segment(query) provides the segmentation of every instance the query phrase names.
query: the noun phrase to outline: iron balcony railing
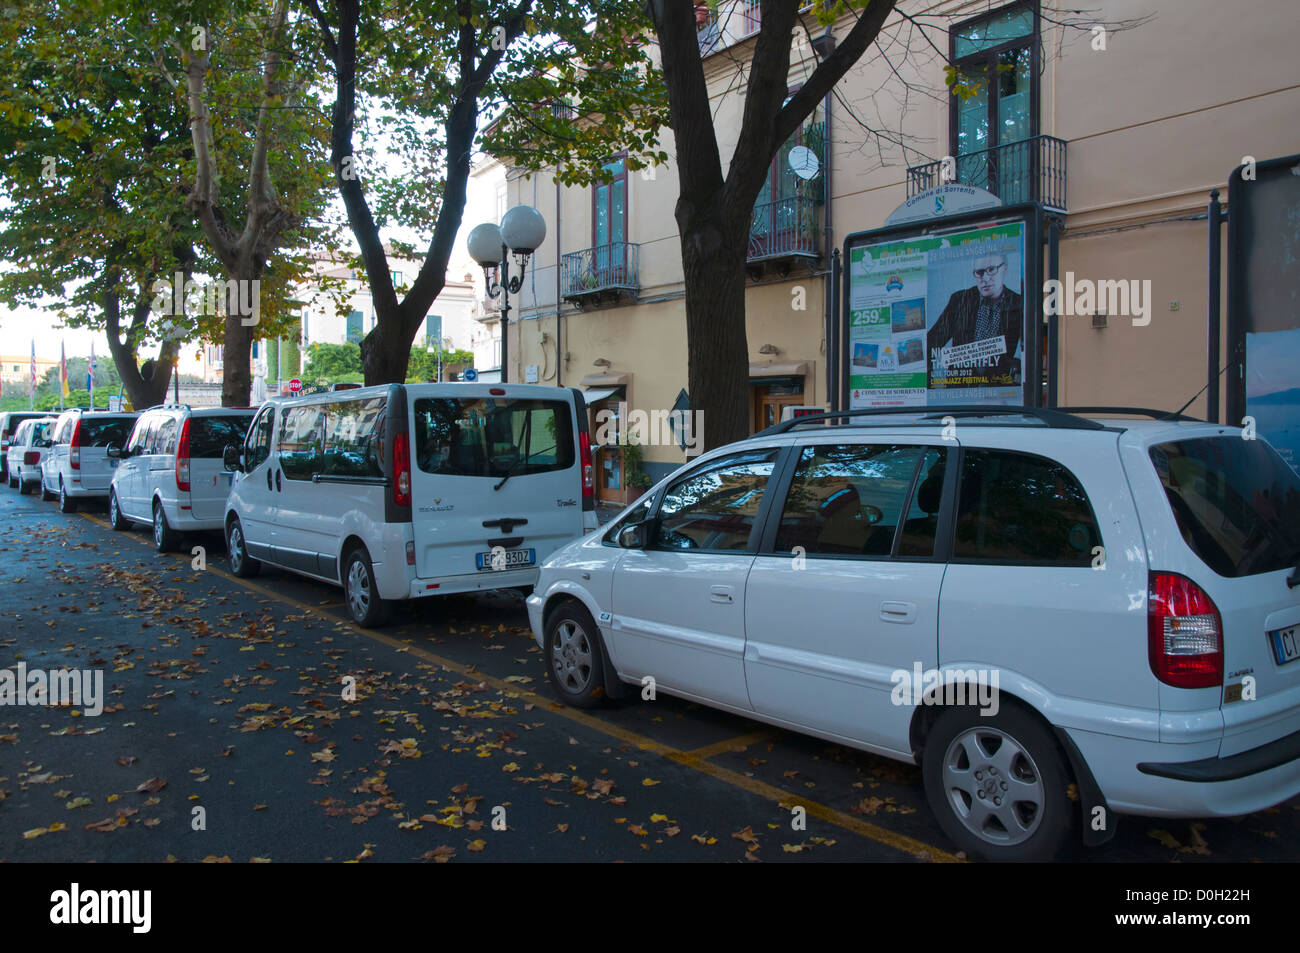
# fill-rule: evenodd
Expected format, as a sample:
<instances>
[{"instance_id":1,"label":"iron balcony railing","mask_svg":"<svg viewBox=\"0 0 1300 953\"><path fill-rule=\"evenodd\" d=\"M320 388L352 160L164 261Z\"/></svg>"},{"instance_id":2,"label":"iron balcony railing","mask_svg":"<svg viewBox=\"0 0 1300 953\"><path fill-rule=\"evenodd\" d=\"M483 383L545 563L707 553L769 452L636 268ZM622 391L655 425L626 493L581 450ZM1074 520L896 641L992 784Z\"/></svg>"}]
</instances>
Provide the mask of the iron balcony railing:
<instances>
[{"instance_id":1,"label":"iron balcony railing","mask_svg":"<svg viewBox=\"0 0 1300 953\"><path fill-rule=\"evenodd\" d=\"M562 295L567 298L608 291L636 291L638 287L638 268L639 244L627 242L614 242L563 255L561 265L561 281Z\"/></svg>"},{"instance_id":2,"label":"iron balcony railing","mask_svg":"<svg viewBox=\"0 0 1300 953\"><path fill-rule=\"evenodd\" d=\"M819 254L815 197L806 195L784 197L755 205L751 222L748 253L748 261L793 256L815 257Z\"/></svg>"},{"instance_id":3,"label":"iron balcony railing","mask_svg":"<svg viewBox=\"0 0 1300 953\"><path fill-rule=\"evenodd\" d=\"M975 152L955 156L955 183L980 187L996 195L1007 205L1037 202L1050 209L1064 212L1066 208L1067 161L1066 141L1051 136L1041 135ZM944 159L908 168L908 198L944 183Z\"/></svg>"}]
</instances>

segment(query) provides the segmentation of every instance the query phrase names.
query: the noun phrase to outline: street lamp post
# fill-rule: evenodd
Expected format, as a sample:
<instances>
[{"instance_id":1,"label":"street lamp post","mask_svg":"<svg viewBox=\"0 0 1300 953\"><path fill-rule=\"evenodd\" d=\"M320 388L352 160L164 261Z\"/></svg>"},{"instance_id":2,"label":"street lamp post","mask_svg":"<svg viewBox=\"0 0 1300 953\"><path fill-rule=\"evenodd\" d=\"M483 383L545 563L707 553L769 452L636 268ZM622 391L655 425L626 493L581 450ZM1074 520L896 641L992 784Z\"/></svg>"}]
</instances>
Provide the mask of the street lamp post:
<instances>
[{"instance_id":1,"label":"street lamp post","mask_svg":"<svg viewBox=\"0 0 1300 953\"><path fill-rule=\"evenodd\" d=\"M491 223L480 224L471 231L467 241L468 251L483 269L489 298L503 293L502 314L501 380L504 384L508 378L508 333L510 306L510 293L519 294L530 256L545 239L546 225L541 213L531 206L516 206L506 212L499 227ZM518 267L518 276L510 276L509 256L513 251Z\"/></svg>"}]
</instances>

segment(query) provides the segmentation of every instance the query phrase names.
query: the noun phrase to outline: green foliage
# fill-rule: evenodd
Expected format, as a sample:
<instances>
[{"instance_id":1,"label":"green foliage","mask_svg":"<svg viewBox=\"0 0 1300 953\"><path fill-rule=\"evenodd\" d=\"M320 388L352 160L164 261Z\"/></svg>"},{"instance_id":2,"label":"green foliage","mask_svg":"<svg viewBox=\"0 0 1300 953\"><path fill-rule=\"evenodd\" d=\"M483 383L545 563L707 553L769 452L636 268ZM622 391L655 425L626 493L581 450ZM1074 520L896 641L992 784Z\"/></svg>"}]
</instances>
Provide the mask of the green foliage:
<instances>
[{"instance_id":1,"label":"green foliage","mask_svg":"<svg viewBox=\"0 0 1300 953\"><path fill-rule=\"evenodd\" d=\"M623 445L623 452L624 481L626 486L643 490L649 488L652 482L650 477L644 470L644 461L642 448L639 443L628 442Z\"/></svg>"},{"instance_id":2,"label":"green foliage","mask_svg":"<svg viewBox=\"0 0 1300 953\"><path fill-rule=\"evenodd\" d=\"M430 351L417 347L411 351L406 380L410 383L438 380L439 359L436 351ZM445 378L448 365L457 364L468 366L473 366L473 354L465 350L442 351L441 362Z\"/></svg>"},{"instance_id":3,"label":"green foliage","mask_svg":"<svg viewBox=\"0 0 1300 953\"><path fill-rule=\"evenodd\" d=\"M356 344L341 344L315 343L308 346L306 363L302 376L304 382L318 383L322 381L338 382L350 375L362 375L363 371L360 346Z\"/></svg>"}]
</instances>

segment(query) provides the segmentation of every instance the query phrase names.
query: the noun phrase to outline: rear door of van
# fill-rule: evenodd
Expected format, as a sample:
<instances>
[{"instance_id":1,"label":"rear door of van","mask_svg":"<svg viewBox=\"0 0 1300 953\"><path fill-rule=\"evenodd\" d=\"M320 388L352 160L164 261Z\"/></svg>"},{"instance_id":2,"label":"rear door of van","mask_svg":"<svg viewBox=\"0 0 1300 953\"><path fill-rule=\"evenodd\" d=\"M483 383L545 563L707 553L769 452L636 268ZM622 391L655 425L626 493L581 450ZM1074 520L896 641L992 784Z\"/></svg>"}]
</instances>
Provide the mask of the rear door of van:
<instances>
[{"instance_id":1,"label":"rear door of van","mask_svg":"<svg viewBox=\"0 0 1300 953\"><path fill-rule=\"evenodd\" d=\"M577 399L571 390L533 385L467 384L407 386L411 458L412 514L418 578L487 574L495 570L534 569L555 550L583 534L583 458L579 436L585 429Z\"/></svg>"},{"instance_id":2,"label":"rear door of van","mask_svg":"<svg viewBox=\"0 0 1300 953\"><path fill-rule=\"evenodd\" d=\"M193 518L197 520L221 522L233 475L231 471L225 470L222 458L226 445L238 446L243 444L254 415L253 411L231 412L193 414L188 418L186 437L177 449L178 455L183 450L188 452L190 492L181 494L181 503L190 505Z\"/></svg>"}]
</instances>

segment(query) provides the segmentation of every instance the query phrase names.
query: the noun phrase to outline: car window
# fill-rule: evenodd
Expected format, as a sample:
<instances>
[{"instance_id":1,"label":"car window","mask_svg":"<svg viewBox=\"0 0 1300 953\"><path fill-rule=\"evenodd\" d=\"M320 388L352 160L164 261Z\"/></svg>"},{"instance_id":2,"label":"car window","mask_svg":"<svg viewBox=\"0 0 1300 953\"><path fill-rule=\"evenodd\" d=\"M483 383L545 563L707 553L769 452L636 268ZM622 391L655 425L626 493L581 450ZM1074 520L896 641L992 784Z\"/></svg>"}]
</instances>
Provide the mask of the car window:
<instances>
[{"instance_id":1,"label":"car window","mask_svg":"<svg viewBox=\"0 0 1300 953\"><path fill-rule=\"evenodd\" d=\"M82 417L81 444L82 448L106 448L110 446L122 447L128 439L134 418L98 418Z\"/></svg>"},{"instance_id":2,"label":"car window","mask_svg":"<svg viewBox=\"0 0 1300 953\"><path fill-rule=\"evenodd\" d=\"M190 418L190 432L189 449L191 457L197 459L222 459L226 445L237 446L243 444L254 414L250 414L197 417Z\"/></svg>"},{"instance_id":3,"label":"car window","mask_svg":"<svg viewBox=\"0 0 1300 953\"><path fill-rule=\"evenodd\" d=\"M327 475L351 477L384 477L383 462L385 458L383 443L387 397L377 397L369 399L328 404L325 410L325 441L323 473Z\"/></svg>"},{"instance_id":4,"label":"car window","mask_svg":"<svg viewBox=\"0 0 1300 953\"><path fill-rule=\"evenodd\" d=\"M170 416L165 416L151 435L149 452L154 454L169 455L175 453L178 428L177 418Z\"/></svg>"},{"instance_id":5,"label":"car window","mask_svg":"<svg viewBox=\"0 0 1300 953\"><path fill-rule=\"evenodd\" d=\"M274 421L274 408L267 407L260 415L247 433L244 454L244 462L248 471L252 471L268 458L270 454Z\"/></svg>"},{"instance_id":6,"label":"car window","mask_svg":"<svg viewBox=\"0 0 1300 953\"><path fill-rule=\"evenodd\" d=\"M774 448L750 450L720 457L695 469L665 490L652 547L660 549L742 551L748 549L749 539L778 451Z\"/></svg>"},{"instance_id":7,"label":"car window","mask_svg":"<svg viewBox=\"0 0 1300 953\"><path fill-rule=\"evenodd\" d=\"M147 452L146 448L150 437L151 429L155 427L157 420L156 416L146 416L138 419L129 437L127 448L131 453L140 453Z\"/></svg>"},{"instance_id":8,"label":"car window","mask_svg":"<svg viewBox=\"0 0 1300 953\"><path fill-rule=\"evenodd\" d=\"M1191 439L1157 445L1149 453L1185 543L1208 566L1221 576L1239 577L1291 568L1300 556L1300 477L1275 450L1262 441L1231 436Z\"/></svg>"},{"instance_id":9,"label":"car window","mask_svg":"<svg viewBox=\"0 0 1300 953\"><path fill-rule=\"evenodd\" d=\"M894 537L924 448L914 446L850 444L803 447L783 508L775 544L776 552L796 552L798 548L808 555L832 555L888 557L892 551Z\"/></svg>"},{"instance_id":10,"label":"car window","mask_svg":"<svg viewBox=\"0 0 1300 953\"><path fill-rule=\"evenodd\" d=\"M310 480L314 474L321 473L322 459L322 442L324 427L324 414L322 405L284 407L281 411L281 428L278 447L280 465L285 477L292 480Z\"/></svg>"},{"instance_id":11,"label":"car window","mask_svg":"<svg viewBox=\"0 0 1300 953\"><path fill-rule=\"evenodd\" d=\"M611 525L602 538L602 542L616 544L618 532L625 527L646 521L650 516L653 509L655 498L655 494L647 494L632 507L626 514Z\"/></svg>"},{"instance_id":12,"label":"car window","mask_svg":"<svg viewBox=\"0 0 1300 953\"><path fill-rule=\"evenodd\" d=\"M1103 545L1092 506L1077 479L1064 466L1042 457L1012 451L968 449L965 453L959 493L954 558L1002 563L1063 565L1091 567L1095 547Z\"/></svg>"},{"instance_id":13,"label":"car window","mask_svg":"<svg viewBox=\"0 0 1300 953\"><path fill-rule=\"evenodd\" d=\"M571 405L564 401L511 398L466 398L419 398L414 403L416 464L426 473L499 479L508 473L515 476L570 469L576 462Z\"/></svg>"},{"instance_id":14,"label":"car window","mask_svg":"<svg viewBox=\"0 0 1300 953\"><path fill-rule=\"evenodd\" d=\"M931 448L926 451L910 502L906 518L899 534L897 555L901 557L928 557L934 555L934 550L946 468L947 448Z\"/></svg>"},{"instance_id":15,"label":"car window","mask_svg":"<svg viewBox=\"0 0 1300 953\"><path fill-rule=\"evenodd\" d=\"M74 415L68 415L60 418L56 424L56 427L54 440L56 444L66 444L70 442L72 429L76 419Z\"/></svg>"}]
</instances>

